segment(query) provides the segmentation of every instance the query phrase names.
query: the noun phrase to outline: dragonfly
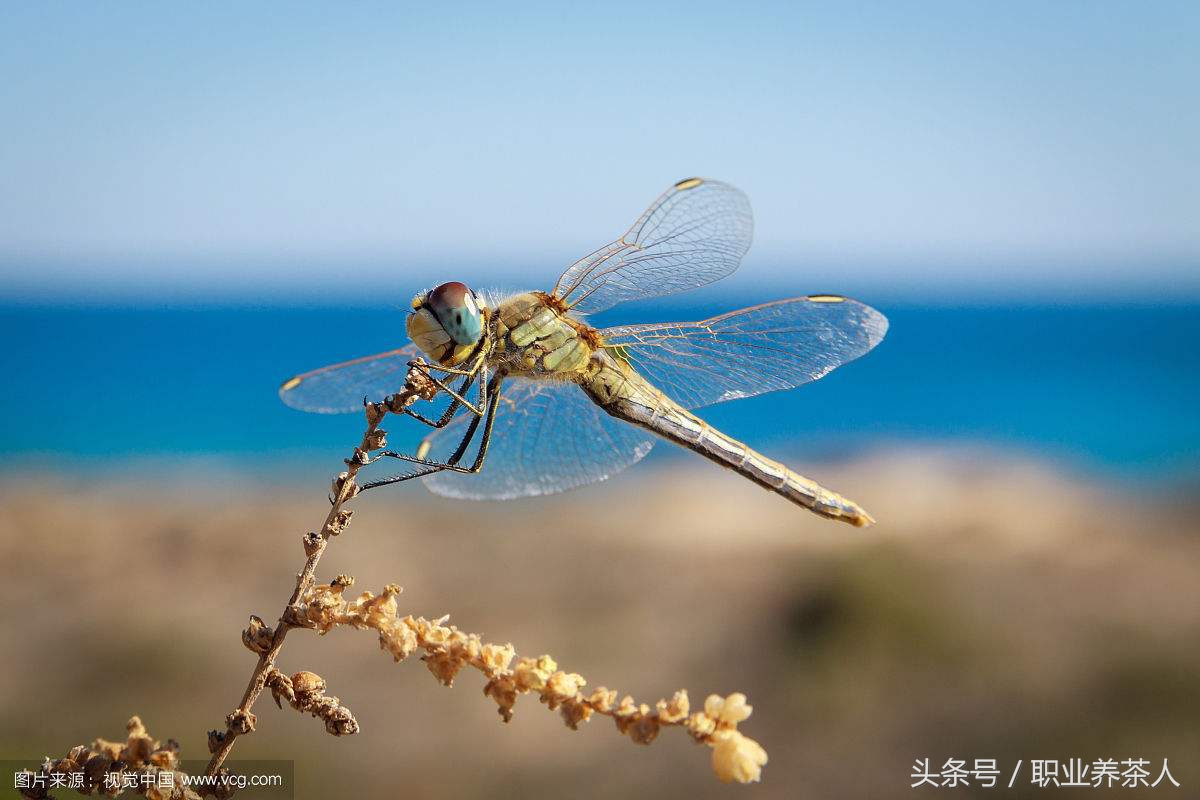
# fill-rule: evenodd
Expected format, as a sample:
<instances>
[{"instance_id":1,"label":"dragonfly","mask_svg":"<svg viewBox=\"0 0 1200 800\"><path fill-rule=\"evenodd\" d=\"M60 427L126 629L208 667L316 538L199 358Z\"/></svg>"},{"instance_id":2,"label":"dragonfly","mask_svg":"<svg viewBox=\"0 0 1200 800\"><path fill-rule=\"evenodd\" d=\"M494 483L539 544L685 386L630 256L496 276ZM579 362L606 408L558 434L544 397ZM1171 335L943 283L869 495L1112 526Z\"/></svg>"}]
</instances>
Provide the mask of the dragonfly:
<instances>
[{"instance_id":1,"label":"dragonfly","mask_svg":"<svg viewBox=\"0 0 1200 800\"><path fill-rule=\"evenodd\" d=\"M450 400L441 415L403 411L431 429L412 455L386 449L376 456L405 462L405 472L361 486L362 490L420 478L433 493L453 498L487 500L546 495L604 480L644 458L658 437L680 445L819 515L862 527L875 522L862 507L714 428L693 412L710 405L801 386L870 351L884 338L889 323L879 311L847 297L821 294L772 301L696 321L593 327L591 316L621 303L669 295L707 285L735 272L750 246L754 223L749 200L739 189L717 180L690 178L678 182L657 198L623 235L569 266L549 290L491 296L454 280L415 295L406 318L409 345L313 370L290 378L279 388L283 403L308 412L353 412L398 390L408 370L418 367Z\"/></svg>"}]
</instances>

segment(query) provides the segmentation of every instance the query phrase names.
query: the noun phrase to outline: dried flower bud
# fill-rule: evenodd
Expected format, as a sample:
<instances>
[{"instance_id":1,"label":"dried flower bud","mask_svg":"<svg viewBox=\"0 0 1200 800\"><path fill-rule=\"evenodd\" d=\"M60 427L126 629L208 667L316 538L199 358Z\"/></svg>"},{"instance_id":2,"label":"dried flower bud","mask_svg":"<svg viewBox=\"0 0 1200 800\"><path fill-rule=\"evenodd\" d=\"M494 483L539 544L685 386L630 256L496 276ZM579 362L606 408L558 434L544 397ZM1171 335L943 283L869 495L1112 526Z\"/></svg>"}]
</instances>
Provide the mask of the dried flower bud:
<instances>
[{"instance_id":1,"label":"dried flower bud","mask_svg":"<svg viewBox=\"0 0 1200 800\"><path fill-rule=\"evenodd\" d=\"M512 710L515 705L518 693L518 689L512 676L504 675L492 679L484 687L483 691L485 695L493 698L498 706L498 712L506 723L511 721L513 714Z\"/></svg>"},{"instance_id":2,"label":"dried flower bud","mask_svg":"<svg viewBox=\"0 0 1200 800\"><path fill-rule=\"evenodd\" d=\"M588 699L589 705L595 710L600 713L605 714L611 713L615 705L618 692L615 690L610 690L602 686L594 690Z\"/></svg>"},{"instance_id":3,"label":"dried flower bud","mask_svg":"<svg viewBox=\"0 0 1200 800\"><path fill-rule=\"evenodd\" d=\"M657 734L657 720L651 725L643 721L648 718L652 719L649 706L645 704L636 704L631 696L625 696L620 704L613 712L614 721L619 731L624 734L628 733L637 743L649 743Z\"/></svg>"},{"instance_id":4,"label":"dried flower bud","mask_svg":"<svg viewBox=\"0 0 1200 800\"><path fill-rule=\"evenodd\" d=\"M659 700L656 705L656 714L661 722L669 724L678 724L687 718L690 704L686 690L679 690L672 696L671 701Z\"/></svg>"},{"instance_id":5,"label":"dried flower bud","mask_svg":"<svg viewBox=\"0 0 1200 800\"><path fill-rule=\"evenodd\" d=\"M716 729L716 721L702 712L695 712L688 717L684 726L693 739L699 742L707 741Z\"/></svg>"},{"instance_id":6,"label":"dried flower bud","mask_svg":"<svg viewBox=\"0 0 1200 800\"><path fill-rule=\"evenodd\" d=\"M552 711L564 702L575 697L586 681L578 674L556 671L546 680L545 685L541 693L540 698Z\"/></svg>"},{"instance_id":7,"label":"dried flower bud","mask_svg":"<svg viewBox=\"0 0 1200 800\"><path fill-rule=\"evenodd\" d=\"M581 698L574 697L563 702L560 709L560 713L566 725L573 730L577 730L580 723L588 720L593 715L593 710L587 702Z\"/></svg>"},{"instance_id":8,"label":"dried flower bud","mask_svg":"<svg viewBox=\"0 0 1200 800\"><path fill-rule=\"evenodd\" d=\"M740 722L748 718L752 712L752 707L746 704L746 696L741 693L734 693L723 699L718 695L709 695L705 702L705 713L723 726L735 726Z\"/></svg>"},{"instance_id":9,"label":"dried flower bud","mask_svg":"<svg viewBox=\"0 0 1200 800\"><path fill-rule=\"evenodd\" d=\"M375 450L384 448L387 444L387 431L380 429L375 429L367 433L363 440L367 450Z\"/></svg>"},{"instance_id":10,"label":"dried flower bud","mask_svg":"<svg viewBox=\"0 0 1200 800\"><path fill-rule=\"evenodd\" d=\"M621 700L618 706L612 710L613 717L619 720L633 718L638 712L638 706L631 695L626 695Z\"/></svg>"},{"instance_id":11,"label":"dried flower bud","mask_svg":"<svg viewBox=\"0 0 1200 800\"><path fill-rule=\"evenodd\" d=\"M316 628L317 626L313 620L309 619L306 608L298 608L290 606L286 608L281 616L282 621L290 627L311 628Z\"/></svg>"},{"instance_id":12,"label":"dried flower bud","mask_svg":"<svg viewBox=\"0 0 1200 800\"><path fill-rule=\"evenodd\" d=\"M409 371L407 375L404 389L423 400L430 401L435 398L439 390L437 386L431 379L428 373L428 369L423 359L417 358L414 365ZM396 402L400 400L394 396L387 399L392 402ZM403 404L409 406L412 402L412 398Z\"/></svg>"},{"instance_id":13,"label":"dried flower bud","mask_svg":"<svg viewBox=\"0 0 1200 800\"><path fill-rule=\"evenodd\" d=\"M335 536L343 532L348 525L353 514L353 511L349 509L340 509L326 528L328 535Z\"/></svg>"},{"instance_id":14,"label":"dried flower bud","mask_svg":"<svg viewBox=\"0 0 1200 800\"><path fill-rule=\"evenodd\" d=\"M557 669L557 663L548 655L543 655L536 659L528 658L520 658L514 670L517 686L521 691L540 690L544 688L548 679Z\"/></svg>"},{"instance_id":15,"label":"dried flower bud","mask_svg":"<svg viewBox=\"0 0 1200 800\"><path fill-rule=\"evenodd\" d=\"M651 744L657 736L660 728L658 718L648 713L648 707L642 706L645 710L634 718L627 726L627 732L634 743L645 745Z\"/></svg>"},{"instance_id":16,"label":"dried flower bud","mask_svg":"<svg viewBox=\"0 0 1200 800\"><path fill-rule=\"evenodd\" d=\"M224 744L227 736L226 731L219 731L214 729L209 731L207 737L208 748L210 753L215 753L219 751Z\"/></svg>"},{"instance_id":17,"label":"dried flower bud","mask_svg":"<svg viewBox=\"0 0 1200 800\"><path fill-rule=\"evenodd\" d=\"M302 539L302 541L306 557L310 557L320 550L324 541L321 536L315 532L307 532Z\"/></svg>"},{"instance_id":18,"label":"dried flower bud","mask_svg":"<svg viewBox=\"0 0 1200 800\"><path fill-rule=\"evenodd\" d=\"M480 665L483 651L483 642L477 634L463 632L454 627L454 632L448 645L448 650L450 654L464 665Z\"/></svg>"},{"instance_id":19,"label":"dried flower bud","mask_svg":"<svg viewBox=\"0 0 1200 800\"><path fill-rule=\"evenodd\" d=\"M92 742L92 749L103 755L111 761L115 761L119 759L123 745L122 743L109 741L102 738L98 738Z\"/></svg>"},{"instance_id":20,"label":"dried flower bud","mask_svg":"<svg viewBox=\"0 0 1200 800\"><path fill-rule=\"evenodd\" d=\"M291 705L297 702L290 678L282 673L276 667L271 667L264 675L264 685L271 690L272 696L278 707L282 708L282 702L286 700Z\"/></svg>"},{"instance_id":21,"label":"dried flower bud","mask_svg":"<svg viewBox=\"0 0 1200 800\"><path fill-rule=\"evenodd\" d=\"M395 624L379 630L379 640L381 648L392 654L395 661L399 662L405 659L415 651L418 645L415 633L409 628L402 624Z\"/></svg>"},{"instance_id":22,"label":"dried flower bud","mask_svg":"<svg viewBox=\"0 0 1200 800\"><path fill-rule=\"evenodd\" d=\"M327 732L335 736L352 735L360 731L359 725L347 707L338 705L329 715L324 717Z\"/></svg>"},{"instance_id":23,"label":"dried flower bud","mask_svg":"<svg viewBox=\"0 0 1200 800\"><path fill-rule=\"evenodd\" d=\"M481 648L480 657L484 672L489 676L506 671L515 655L514 646L510 643L505 645L483 644Z\"/></svg>"},{"instance_id":24,"label":"dried flower bud","mask_svg":"<svg viewBox=\"0 0 1200 800\"><path fill-rule=\"evenodd\" d=\"M122 760L137 765L148 763L153 753L159 744L144 734L131 734L128 738Z\"/></svg>"},{"instance_id":25,"label":"dried flower bud","mask_svg":"<svg viewBox=\"0 0 1200 800\"><path fill-rule=\"evenodd\" d=\"M174 739L168 739L166 744L157 749L149 758L149 762L162 770L173 771L178 767L181 748L180 744Z\"/></svg>"},{"instance_id":26,"label":"dried flower bud","mask_svg":"<svg viewBox=\"0 0 1200 800\"><path fill-rule=\"evenodd\" d=\"M229 730L239 735L246 734L254 730L256 723L256 716L252 713L242 709L238 709L227 716L226 721Z\"/></svg>"},{"instance_id":27,"label":"dried flower bud","mask_svg":"<svg viewBox=\"0 0 1200 800\"><path fill-rule=\"evenodd\" d=\"M269 651L273 643L273 632L264 622L261 618L251 614L249 626L242 633L242 640L245 646L252 651L261 655Z\"/></svg>"},{"instance_id":28,"label":"dried flower bud","mask_svg":"<svg viewBox=\"0 0 1200 800\"><path fill-rule=\"evenodd\" d=\"M397 617L397 604L395 599L402 591L400 587L394 584L390 584L384 587L383 593L377 597L368 592L361 594L358 599L346 606L347 622L357 627L368 627L379 630L394 623Z\"/></svg>"},{"instance_id":29,"label":"dried flower bud","mask_svg":"<svg viewBox=\"0 0 1200 800\"><path fill-rule=\"evenodd\" d=\"M306 671L300 671L291 676L291 683L294 690L297 702L304 703L314 697L323 694L327 683L317 674Z\"/></svg>"},{"instance_id":30,"label":"dried flower bud","mask_svg":"<svg viewBox=\"0 0 1200 800\"><path fill-rule=\"evenodd\" d=\"M724 782L746 783L760 781L761 769L768 761L767 753L757 742L735 730L727 730L716 733L712 756L712 766L718 778Z\"/></svg>"},{"instance_id":31,"label":"dried flower bud","mask_svg":"<svg viewBox=\"0 0 1200 800\"><path fill-rule=\"evenodd\" d=\"M327 732L337 736L356 734L360 728L349 709L342 705L338 698L325 695L326 682L317 674L307 671L300 671L289 677L273 667L265 674L265 685L270 689L277 704L281 706L284 699L294 709L324 720Z\"/></svg>"},{"instance_id":32,"label":"dried flower bud","mask_svg":"<svg viewBox=\"0 0 1200 800\"><path fill-rule=\"evenodd\" d=\"M421 658L429 670L439 682L448 687L452 686L455 678L465 664L446 650L439 650L427 654Z\"/></svg>"}]
</instances>

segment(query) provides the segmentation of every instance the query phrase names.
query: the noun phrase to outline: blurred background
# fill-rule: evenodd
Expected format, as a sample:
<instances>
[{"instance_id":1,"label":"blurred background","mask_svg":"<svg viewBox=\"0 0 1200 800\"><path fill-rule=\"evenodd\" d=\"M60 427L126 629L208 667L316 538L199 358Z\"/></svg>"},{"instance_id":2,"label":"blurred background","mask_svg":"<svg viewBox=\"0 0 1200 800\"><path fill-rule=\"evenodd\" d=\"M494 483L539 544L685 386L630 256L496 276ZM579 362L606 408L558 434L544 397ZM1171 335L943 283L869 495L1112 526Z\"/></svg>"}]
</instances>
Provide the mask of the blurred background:
<instances>
[{"instance_id":1,"label":"blurred background","mask_svg":"<svg viewBox=\"0 0 1200 800\"><path fill-rule=\"evenodd\" d=\"M686 686L696 705L710 692L746 691L756 712L742 728L771 753L761 786L734 791L713 780L705 752L670 730L648 749L623 741L603 719L574 734L528 697L503 727L473 674L446 691L417 662L394 666L366 633L290 637L281 668L319 671L364 725L358 737L331 740L315 721L260 704L260 733L238 743L239 757L296 759L295 796L606 796L633 791L664 796L890 796L908 792L914 760L997 759L1005 778L1023 761L1012 795L1054 791L1029 787L1030 759L1148 759L1152 781L1167 758L1182 797L1200 787L1197 662L1200 651L1200 412L1200 102L1200 10L1193 4L695 3L461 4L442 10L411 4L1 5L0 326L5 384L0 396L0 556L11 568L0 590L7 647L0 661L0 758L36 760L99 736L117 738L133 712L195 759L240 694L253 663L237 637L249 612L274 620L302 558L297 537L323 519L327 482L362 431L359 418L303 415L278 403L277 384L295 372L403 344L403 314L413 293L448 279L495 289L548 288L566 265L619 234L662 189L695 173L742 187L755 207L756 241L738 274L705 291L606 311L596 324L695 318L776 297L825 292L851 295L884 311L892 327L878 350L807 388L709 408L708 421L862 503L880 522L863 532L819 520L667 444L613 481L559 497L486 504L455 503L410 486L360 499L354 527L329 550L320 574L353 573L362 589L404 584L403 607L486 635L649 702ZM410 446L421 433L391 424L392 444Z\"/></svg>"}]
</instances>

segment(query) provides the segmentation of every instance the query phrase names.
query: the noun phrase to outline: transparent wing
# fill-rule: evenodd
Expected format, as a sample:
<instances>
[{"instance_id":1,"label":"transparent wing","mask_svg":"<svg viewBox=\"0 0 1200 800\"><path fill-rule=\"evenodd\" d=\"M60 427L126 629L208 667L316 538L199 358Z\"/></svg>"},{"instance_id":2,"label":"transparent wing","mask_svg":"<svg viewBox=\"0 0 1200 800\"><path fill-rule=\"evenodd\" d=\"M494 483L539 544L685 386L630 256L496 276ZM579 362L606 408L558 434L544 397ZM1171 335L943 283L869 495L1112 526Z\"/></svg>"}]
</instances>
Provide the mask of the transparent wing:
<instances>
[{"instance_id":1,"label":"transparent wing","mask_svg":"<svg viewBox=\"0 0 1200 800\"><path fill-rule=\"evenodd\" d=\"M416 346L411 344L402 348L331 365L292 377L280 385L279 394L284 403L299 410L321 413L342 413L362 410L364 398L377 402L402 388L407 372L407 363L420 355Z\"/></svg>"},{"instance_id":2,"label":"transparent wing","mask_svg":"<svg viewBox=\"0 0 1200 800\"><path fill-rule=\"evenodd\" d=\"M821 378L835 368L868 352L884 338L888 324L884 316L869 306L839 296L817 295L772 302L728 313L698 322L622 326L600 330L610 353L626 361L675 401L687 408L696 408L767 392L795 387Z\"/></svg>"},{"instance_id":3,"label":"transparent wing","mask_svg":"<svg viewBox=\"0 0 1200 800\"><path fill-rule=\"evenodd\" d=\"M504 382L490 446L481 471L476 474L438 472L423 479L430 491L443 496L478 500L503 499L550 494L604 480L640 460L650 451L654 440L649 433L605 414L573 383L511 378ZM454 423L432 435L432 457L444 460L457 445L470 418L462 414ZM470 449L467 458L473 458L474 448Z\"/></svg>"},{"instance_id":4,"label":"transparent wing","mask_svg":"<svg viewBox=\"0 0 1200 800\"><path fill-rule=\"evenodd\" d=\"M680 181L655 201L622 237L575 263L561 275L552 293L572 305L576 313L595 313L624 301L666 295L706 285L734 272L750 245L754 223L748 199L741 191L725 183L697 178Z\"/></svg>"}]
</instances>

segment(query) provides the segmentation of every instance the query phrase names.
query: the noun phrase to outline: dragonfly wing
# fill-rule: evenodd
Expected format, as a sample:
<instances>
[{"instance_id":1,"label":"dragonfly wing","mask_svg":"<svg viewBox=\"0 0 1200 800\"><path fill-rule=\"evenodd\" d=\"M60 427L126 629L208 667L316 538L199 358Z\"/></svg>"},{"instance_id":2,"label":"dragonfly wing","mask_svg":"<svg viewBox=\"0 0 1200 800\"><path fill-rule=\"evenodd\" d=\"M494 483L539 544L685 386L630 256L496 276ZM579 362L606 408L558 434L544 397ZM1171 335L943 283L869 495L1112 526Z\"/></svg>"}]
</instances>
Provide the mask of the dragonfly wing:
<instances>
[{"instance_id":1,"label":"dragonfly wing","mask_svg":"<svg viewBox=\"0 0 1200 800\"><path fill-rule=\"evenodd\" d=\"M740 190L719 181L693 178L678 182L654 202L622 237L570 266L560 277L552 293L572 305L576 313L594 313L625 301L667 295L706 285L734 272L751 244L753 219L749 201Z\"/></svg>"},{"instance_id":2,"label":"dragonfly wing","mask_svg":"<svg viewBox=\"0 0 1200 800\"><path fill-rule=\"evenodd\" d=\"M284 403L299 410L321 413L342 413L362 410L364 398L376 402L402 389L407 373L407 364L420 354L415 344L402 348L331 365L292 377L281 385L279 393Z\"/></svg>"},{"instance_id":3,"label":"dragonfly wing","mask_svg":"<svg viewBox=\"0 0 1200 800\"><path fill-rule=\"evenodd\" d=\"M636 462L648 453L654 441L649 433L609 416L599 408L573 383L511 378L504 382L490 445L481 471L475 475L442 471L422 479L432 492L448 497L480 500L503 499L550 494L604 480ZM444 459L455 449L471 417L464 414L432 437L430 458ZM464 461L474 457L472 448Z\"/></svg>"},{"instance_id":4,"label":"dragonfly wing","mask_svg":"<svg viewBox=\"0 0 1200 800\"><path fill-rule=\"evenodd\" d=\"M606 346L615 357L626 360L670 397L687 408L696 408L773 391L792 388L818 379L839 366L865 354L883 339L889 323L877 310L853 300L836 296L816 295L772 302L727 313L703 321L613 327L601 330Z\"/></svg>"}]
</instances>

